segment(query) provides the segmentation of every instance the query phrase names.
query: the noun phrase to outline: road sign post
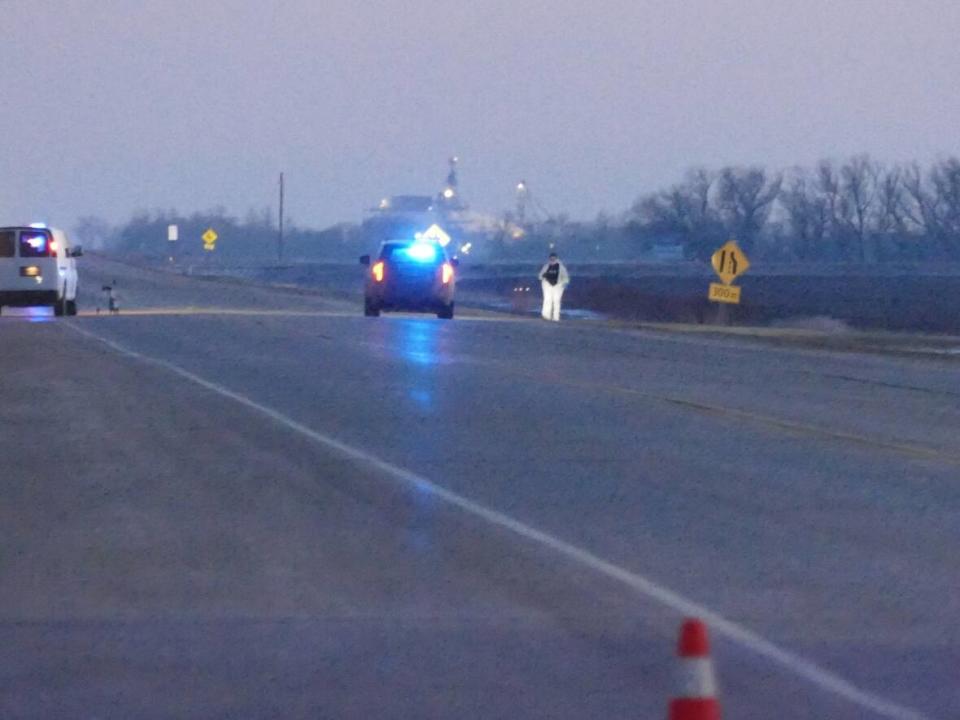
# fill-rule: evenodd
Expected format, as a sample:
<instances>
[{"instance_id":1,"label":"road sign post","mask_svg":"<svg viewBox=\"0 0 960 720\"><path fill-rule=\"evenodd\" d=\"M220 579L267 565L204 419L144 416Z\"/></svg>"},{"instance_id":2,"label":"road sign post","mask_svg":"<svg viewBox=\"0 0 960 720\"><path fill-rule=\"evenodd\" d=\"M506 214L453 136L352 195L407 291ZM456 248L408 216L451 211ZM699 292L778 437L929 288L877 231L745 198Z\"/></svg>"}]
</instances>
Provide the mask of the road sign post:
<instances>
[{"instance_id":1,"label":"road sign post","mask_svg":"<svg viewBox=\"0 0 960 720\"><path fill-rule=\"evenodd\" d=\"M279 182L279 220L278 229L277 248L278 262L283 262L284 236L284 200L285 190L284 173L281 171Z\"/></svg>"},{"instance_id":2,"label":"road sign post","mask_svg":"<svg viewBox=\"0 0 960 720\"><path fill-rule=\"evenodd\" d=\"M212 228L208 228L201 237L204 244L204 250L210 252L214 251L218 237L218 235Z\"/></svg>"},{"instance_id":3,"label":"road sign post","mask_svg":"<svg viewBox=\"0 0 960 720\"><path fill-rule=\"evenodd\" d=\"M712 266L722 283L710 283L708 291L708 299L712 302L719 303L717 319L718 323L724 325L729 324L729 305L739 304L741 299L741 288L732 284L735 279L746 272L750 267L750 263L746 255L734 240L730 240L715 252L711 259Z\"/></svg>"},{"instance_id":4,"label":"road sign post","mask_svg":"<svg viewBox=\"0 0 960 720\"><path fill-rule=\"evenodd\" d=\"M168 230L169 258L170 263L174 263L174 247L179 238L178 226L176 224L168 225Z\"/></svg>"}]
</instances>

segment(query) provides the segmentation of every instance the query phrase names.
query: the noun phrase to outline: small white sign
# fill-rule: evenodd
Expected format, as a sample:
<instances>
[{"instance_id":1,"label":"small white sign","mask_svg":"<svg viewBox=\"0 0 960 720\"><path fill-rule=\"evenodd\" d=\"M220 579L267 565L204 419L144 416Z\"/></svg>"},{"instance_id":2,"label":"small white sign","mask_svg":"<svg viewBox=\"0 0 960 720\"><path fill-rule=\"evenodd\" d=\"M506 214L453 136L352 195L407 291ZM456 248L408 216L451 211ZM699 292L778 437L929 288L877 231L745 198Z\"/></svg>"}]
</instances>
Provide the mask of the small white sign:
<instances>
[{"instance_id":1,"label":"small white sign","mask_svg":"<svg viewBox=\"0 0 960 720\"><path fill-rule=\"evenodd\" d=\"M168 226L168 241L173 242L178 241L178 226L174 224Z\"/></svg>"}]
</instances>

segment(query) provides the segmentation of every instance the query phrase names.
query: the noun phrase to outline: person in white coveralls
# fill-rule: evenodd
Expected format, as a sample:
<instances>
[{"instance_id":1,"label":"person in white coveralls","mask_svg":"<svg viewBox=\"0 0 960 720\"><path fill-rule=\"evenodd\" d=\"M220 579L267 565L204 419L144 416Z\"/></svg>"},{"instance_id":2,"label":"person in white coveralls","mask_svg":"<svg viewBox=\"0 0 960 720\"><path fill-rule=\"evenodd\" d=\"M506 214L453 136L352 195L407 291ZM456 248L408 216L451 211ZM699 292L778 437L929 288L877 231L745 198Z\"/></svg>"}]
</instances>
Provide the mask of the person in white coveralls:
<instances>
[{"instance_id":1,"label":"person in white coveralls","mask_svg":"<svg viewBox=\"0 0 960 720\"><path fill-rule=\"evenodd\" d=\"M542 286L543 300L542 317L546 320L558 322L560 318L562 296L571 279L565 266L559 259L556 253L551 253L546 264L542 268L539 274Z\"/></svg>"}]
</instances>

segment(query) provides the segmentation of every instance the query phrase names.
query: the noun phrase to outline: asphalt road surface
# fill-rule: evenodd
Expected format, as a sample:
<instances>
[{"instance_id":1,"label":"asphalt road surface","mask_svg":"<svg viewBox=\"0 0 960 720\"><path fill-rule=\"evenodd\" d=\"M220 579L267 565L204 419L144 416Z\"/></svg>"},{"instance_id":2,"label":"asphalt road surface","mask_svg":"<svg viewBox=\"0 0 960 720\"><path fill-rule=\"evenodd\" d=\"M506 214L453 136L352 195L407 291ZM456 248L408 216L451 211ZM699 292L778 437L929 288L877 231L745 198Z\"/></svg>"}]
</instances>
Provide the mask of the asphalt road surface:
<instances>
[{"instance_id":1,"label":"asphalt road surface","mask_svg":"<svg viewBox=\"0 0 960 720\"><path fill-rule=\"evenodd\" d=\"M303 293L158 274L90 258L81 267L85 288L79 318L0 317L0 715L4 718L519 718L663 718L675 684L673 649L680 618L699 613L709 621L725 718L958 718L960 711L960 368L956 362L778 349L743 343L618 330L587 322L549 323L487 314L445 322L413 315L363 319L359 305ZM94 315L102 283L117 283L121 315Z\"/></svg>"}]
</instances>

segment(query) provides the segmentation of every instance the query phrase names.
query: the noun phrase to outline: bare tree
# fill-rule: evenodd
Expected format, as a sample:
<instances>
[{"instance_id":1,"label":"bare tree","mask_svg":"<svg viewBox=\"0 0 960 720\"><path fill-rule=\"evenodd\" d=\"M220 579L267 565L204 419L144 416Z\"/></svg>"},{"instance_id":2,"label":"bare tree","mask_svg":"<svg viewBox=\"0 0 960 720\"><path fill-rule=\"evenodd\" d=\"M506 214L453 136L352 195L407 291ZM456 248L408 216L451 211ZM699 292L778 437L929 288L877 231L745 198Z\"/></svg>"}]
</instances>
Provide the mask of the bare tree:
<instances>
[{"instance_id":1,"label":"bare tree","mask_svg":"<svg viewBox=\"0 0 960 720\"><path fill-rule=\"evenodd\" d=\"M793 238L794 252L800 260L825 260L825 245L829 221L827 201L816 189L816 183L805 170L796 170L788 188L782 190L779 200L787 219L789 234Z\"/></svg>"},{"instance_id":2,"label":"bare tree","mask_svg":"<svg viewBox=\"0 0 960 720\"><path fill-rule=\"evenodd\" d=\"M955 259L960 258L960 159L950 158L937 163L925 173L916 163L904 170L902 183L906 194L904 213L921 231L926 240L934 244L942 256Z\"/></svg>"},{"instance_id":3,"label":"bare tree","mask_svg":"<svg viewBox=\"0 0 960 720\"><path fill-rule=\"evenodd\" d=\"M719 211L727 229L742 245L745 251L750 252L753 248L768 219L773 203L779 195L782 184L782 174L769 175L762 168L726 168L720 174L717 190L717 199Z\"/></svg>"},{"instance_id":4,"label":"bare tree","mask_svg":"<svg viewBox=\"0 0 960 720\"><path fill-rule=\"evenodd\" d=\"M875 179L876 193L876 202L874 203L872 225L877 237L878 255L883 255L884 247L895 246L900 257L904 258L910 255L911 223L907 208L908 198L903 179L903 171L899 166L879 171Z\"/></svg>"},{"instance_id":5,"label":"bare tree","mask_svg":"<svg viewBox=\"0 0 960 720\"><path fill-rule=\"evenodd\" d=\"M932 191L935 196L934 211L937 236L942 252L948 257L955 258L960 256L960 160L953 157L936 163L930 171L929 178Z\"/></svg>"},{"instance_id":6,"label":"bare tree","mask_svg":"<svg viewBox=\"0 0 960 720\"><path fill-rule=\"evenodd\" d=\"M927 189L923 172L916 162L902 170L901 182L905 195L903 206L903 211L909 221L919 229L920 235L928 239L932 238L936 233L936 210L937 200Z\"/></svg>"},{"instance_id":7,"label":"bare tree","mask_svg":"<svg viewBox=\"0 0 960 720\"><path fill-rule=\"evenodd\" d=\"M826 234L833 244L840 257L844 257L848 254L845 244L846 237L843 231L843 205L841 201L840 180L839 174L831 161L823 160L818 164L816 172L816 191L823 203L826 215Z\"/></svg>"},{"instance_id":8,"label":"bare tree","mask_svg":"<svg viewBox=\"0 0 960 720\"><path fill-rule=\"evenodd\" d=\"M878 166L865 154L850 159L840 169L840 215L843 231L849 235L855 248L857 257L861 263L866 261L866 239L870 230L869 223L876 194L876 179L880 171Z\"/></svg>"},{"instance_id":9,"label":"bare tree","mask_svg":"<svg viewBox=\"0 0 960 720\"><path fill-rule=\"evenodd\" d=\"M711 196L714 180L712 174L702 168L689 172L683 182L669 189L642 199L634 207L634 214L645 224L659 231L679 236L687 247L688 254L699 259L708 259L716 239L717 219L711 204Z\"/></svg>"},{"instance_id":10,"label":"bare tree","mask_svg":"<svg viewBox=\"0 0 960 720\"><path fill-rule=\"evenodd\" d=\"M78 218L74 231L80 243L89 249L100 250L107 248L114 236L114 231L107 221L97 216L87 216Z\"/></svg>"}]
</instances>

